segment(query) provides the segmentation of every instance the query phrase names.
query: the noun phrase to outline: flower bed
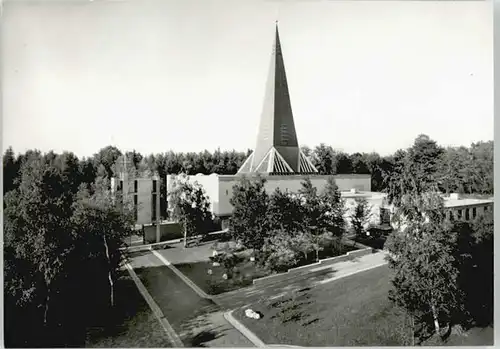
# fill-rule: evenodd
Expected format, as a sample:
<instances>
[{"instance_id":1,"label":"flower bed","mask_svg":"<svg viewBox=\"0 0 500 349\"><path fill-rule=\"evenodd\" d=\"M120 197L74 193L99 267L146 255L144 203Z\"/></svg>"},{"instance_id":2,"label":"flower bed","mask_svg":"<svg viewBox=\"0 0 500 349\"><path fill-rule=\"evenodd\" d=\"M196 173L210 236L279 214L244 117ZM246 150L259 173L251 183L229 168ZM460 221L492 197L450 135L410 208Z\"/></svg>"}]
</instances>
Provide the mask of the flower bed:
<instances>
[{"instance_id":1,"label":"flower bed","mask_svg":"<svg viewBox=\"0 0 500 349\"><path fill-rule=\"evenodd\" d=\"M226 269L221 265L217 266L213 266L213 262L209 261L193 263L189 263L174 265L178 269L206 293L211 295L215 295L252 285L252 280L269 275L269 272L258 266L253 262L247 259L244 259L236 264L234 268L233 275L225 279L222 275L228 274Z\"/></svg>"}]
</instances>

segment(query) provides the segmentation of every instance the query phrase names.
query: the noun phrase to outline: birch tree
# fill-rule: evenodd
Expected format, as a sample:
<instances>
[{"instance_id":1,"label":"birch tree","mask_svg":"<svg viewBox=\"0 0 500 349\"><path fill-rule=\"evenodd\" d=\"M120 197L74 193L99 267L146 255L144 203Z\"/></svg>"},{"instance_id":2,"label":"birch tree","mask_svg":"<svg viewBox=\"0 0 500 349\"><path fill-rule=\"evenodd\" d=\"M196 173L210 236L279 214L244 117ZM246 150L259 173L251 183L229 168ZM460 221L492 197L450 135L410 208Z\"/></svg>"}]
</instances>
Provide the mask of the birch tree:
<instances>
[{"instance_id":1,"label":"birch tree","mask_svg":"<svg viewBox=\"0 0 500 349\"><path fill-rule=\"evenodd\" d=\"M385 245L389 252L388 259L390 268L394 271L392 282L393 287L389 297L397 304L407 310L409 314L424 326L430 325L436 334L442 334L443 325L450 325L454 314L461 308L462 293L458 285L459 270L454 255L457 237L449 223L445 220L443 200L438 193L426 193L418 196L403 195L401 202L401 206L396 210L395 217L399 224L398 228L389 237Z\"/></svg>"}]
</instances>

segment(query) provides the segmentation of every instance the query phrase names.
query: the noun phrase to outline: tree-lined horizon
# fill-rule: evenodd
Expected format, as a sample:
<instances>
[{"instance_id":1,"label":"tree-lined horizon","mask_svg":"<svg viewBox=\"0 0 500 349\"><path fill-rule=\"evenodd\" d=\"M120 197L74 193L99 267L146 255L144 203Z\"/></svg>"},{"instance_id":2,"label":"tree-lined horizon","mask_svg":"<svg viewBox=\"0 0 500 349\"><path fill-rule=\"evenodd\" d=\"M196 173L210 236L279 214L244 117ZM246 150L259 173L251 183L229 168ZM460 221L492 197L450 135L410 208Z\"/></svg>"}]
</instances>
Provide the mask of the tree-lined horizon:
<instances>
[{"instance_id":1,"label":"tree-lined horizon","mask_svg":"<svg viewBox=\"0 0 500 349\"><path fill-rule=\"evenodd\" d=\"M124 154L128 164L128 171L140 176L158 175L163 183L166 174L177 174L184 173L188 175L216 173L226 175L235 174L252 151L221 150L194 152L179 152L169 151L153 154L144 154L134 151L123 152L115 146L106 146L90 157L78 158L74 153L67 151L60 154L51 151L43 153L36 149L16 154L11 147L7 148L3 156L4 176L4 193L16 188L16 180L21 164L34 153L59 167L66 161L70 162L76 183L92 183L100 170L109 178L115 176L121 169ZM445 147L439 145L427 135L419 135L415 141L423 149L417 161L432 161L437 170L440 191L448 193L453 192L468 194L493 194L493 140L473 143L469 146ZM382 156L375 152L369 153L354 153L350 154L335 149L327 144L321 143L313 148L301 146L302 151L308 156L321 174L372 174L371 183L372 191L387 192L391 184L389 179L393 174L397 174L409 153L407 149L400 149L388 156ZM162 193L165 188L162 182ZM164 198L162 194L162 207Z\"/></svg>"}]
</instances>

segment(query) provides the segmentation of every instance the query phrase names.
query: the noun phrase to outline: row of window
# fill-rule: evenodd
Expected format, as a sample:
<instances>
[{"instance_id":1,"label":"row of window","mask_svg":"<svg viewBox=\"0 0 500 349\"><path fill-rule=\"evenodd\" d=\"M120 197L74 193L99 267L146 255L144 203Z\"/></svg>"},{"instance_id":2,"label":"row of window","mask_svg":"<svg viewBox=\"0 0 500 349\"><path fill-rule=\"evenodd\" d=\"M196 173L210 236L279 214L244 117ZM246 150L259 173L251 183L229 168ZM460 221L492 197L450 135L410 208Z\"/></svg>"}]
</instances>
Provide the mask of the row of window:
<instances>
[{"instance_id":1,"label":"row of window","mask_svg":"<svg viewBox=\"0 0 500 349\"><path fill-rule=\"evenodd\" d=\"M455 219L468 221L477 217L477 207L472 207L474 208L459 209L455 211L453 210L449 210L447 215L449 220ZM484 212L487 212L489 208L488 206L484 206Z\"/></svg>"}]
</instances>

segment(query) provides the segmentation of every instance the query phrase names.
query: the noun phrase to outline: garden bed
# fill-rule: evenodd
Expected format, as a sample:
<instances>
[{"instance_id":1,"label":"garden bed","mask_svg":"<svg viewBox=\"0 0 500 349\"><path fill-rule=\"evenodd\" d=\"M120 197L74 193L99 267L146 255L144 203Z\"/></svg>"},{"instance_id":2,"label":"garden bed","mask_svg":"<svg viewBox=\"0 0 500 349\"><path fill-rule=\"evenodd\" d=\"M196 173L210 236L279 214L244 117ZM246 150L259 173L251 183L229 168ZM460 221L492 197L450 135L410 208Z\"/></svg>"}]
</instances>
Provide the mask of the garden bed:
<instances>
[{"instance_id":1,"label":"garden bed","mask_svg":"<svg viewBox=\"0 0 500 349\"><path fill-rule=\"evenodd\" d=\"M233 277L226 280L222 276L226 272L223 266L218 266L214 267L211 261L178 264L174 266L178 269L206 293L211 295L215 295L252 285L253 278L254 279L269 275L269 272L258 266L255 263L248 260L244 260L236 265L238 272ZM210 269L213 274L208 274Z\"/></svg>"},{"instance_id":2,"label":"garden bed","mask_svg":"<svg viewBox=\"0 0 500 349\"><path fill-rule=\"evenodd\" d=\"M326 248L318 252L319 261L320 260L340 256L352 251L359 250L354 246L346 244L342 244L341 248ZM290 269L316 263L317 261L316 256L316 252L312 252L308 254L307 258L301 258L297 264L288 268Z\"/></svg>"},{"instance_id":3,"label":"garden bed","mask_svg":"<svg viewBox=\"0 0 500 349\"><path fill-rule=\"evenodd\" d=\"M191 263L183 263L175 264L175 267L179 270L205 292L211 295L215 295L231 291L252 285L254 280L274 274L279 276L279 273L274 273L249 260L250 252L248 250L235 253L240 259L232 270L236 271L234 275L230 275L227 280L222 276L227 273L227 269L220 265L215 267L212 261L207 261ZM329 248L322 250L318 253L320 260L344 255L349 252L359 249L347 244L342 244L341 248ZM308 253L307 259L303 257L297 264L289 266L289 269L306 266L317 263L316 256L316 252ZM229 247L234 249L234 243L228 243Z\"/></svg>"}]
</instances>

